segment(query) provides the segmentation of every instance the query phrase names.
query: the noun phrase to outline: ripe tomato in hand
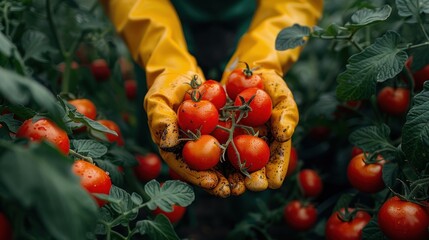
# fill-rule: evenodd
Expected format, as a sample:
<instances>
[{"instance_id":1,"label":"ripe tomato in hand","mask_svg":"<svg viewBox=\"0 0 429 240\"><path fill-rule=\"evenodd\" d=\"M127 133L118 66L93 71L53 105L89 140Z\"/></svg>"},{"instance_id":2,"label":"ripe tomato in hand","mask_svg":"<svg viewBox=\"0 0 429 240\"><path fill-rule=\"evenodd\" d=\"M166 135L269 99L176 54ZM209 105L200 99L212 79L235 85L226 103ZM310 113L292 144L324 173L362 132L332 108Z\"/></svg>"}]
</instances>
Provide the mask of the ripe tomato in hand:
<instances>
[{"instance_id":1,"label":"ripe tomato in hand","mask_svg":"<svg viewBox=\"0 0 429 240\"><path fill-rule=\"evenodd\" d=\"M197 92L196 99L201 98L201 100L207 100L214 104L217 110L219 110L226 104L227 96L225 90L222 85L218 82L214 80L207 80L197 88ZM184 100L191 100L192 91L192 89L187 91L185 95Z\"/></svg>"},{"instance_id":2,"label":"ripe tomato in hand","mask_svg":"<svg viewBox=\"0 0 429 240\"><path fill-rule=\"evenodd\" d=\"M409 89L403 88L395 88L388 86L380 90L377 96L377 100L380 110L386 113L391 115L398 116L402 115L406 113L409 107L410 103L410 93Z\"/></svg>"},{"instance_id":3,"label":"ripe tomato in hand","mask_svg":"<svg viewBox=\"0 0 429 240\"><path fill-rule=\"evenodd\" d=\"M91 64L90 68L93 75L96 80L96 81L101 82L107 81L111 74L109 67L105 59L95 59Z\"/></svg>"},{"instance_id":4,"label":"ripe tomato in hand","mask_svg":"<svg viewBox=\"0 0 429 240\"><path fill-rule=\"evenodd\" d=\"M112 184L111 180L108 174L102 169L86 161L82 160L77 160L73 163L72 170L80 179L82 187L86 189L90 193L109 194ZM99 206L102 207L106 202L93 196Z\"/></svg>"},{"instance_id":5,"label":"ripe tomato in hand","mask_svg":"<svg viewBox=\"0 0 429 240\"><path fill-rule=\"evenodd\" d=\"M112 143L114 143L114 142L118 144L118 146L123 146L124 144L124 142L121 131L119 127L114 121L105 119L101 119L96 121L98 122L106 127L111 130L115 131L117 133L117 137L113 134L109 133L105 133L105 135L108 141Z\"/></svg>"},{"instance_id":6,"label":"ripe tomato in hand","mask_svg":"<svg viewBox=\"0 0 429 240\"><path fill-rule=\"evenodd\" d=\"M249 88L239 93L234 102L235 107L244 105L240 97L241 97L247 102L254 96L253 100L251 101L249 105L251 109L246 117L244 117L237 123L255 127L261 125L265 123L270 119L272 110L272 102L270 96L263 90L256 88ZM237 116L239 114L237 111Z\"/></svg>"},{"instance_id":7,"label":"ripe tomato in hand","mask_svg":"<svg viewBox=\"0 0 429 240\"><path fill-rule=\"evenodd\" d=\"M227 94L233 101L239 93L248 88L255 87L260 89L264 89L262 76L255 74L254 75L247 65L246 68L242 69L243 68L238 68L232 71L228 77L225 84Z\"/></svg>"},{"instance_id":8,"label":"ripe tomato in hand","mask_svg":"<svg viewBox=\"0 0 429 240\"><path fill-rule=\"evenodd\" d=\"M9 221L4 213L0 212L0 239L3 240L10 240L14 239L12 237L13 234L12 227Z\"/></svg>"},{"instance_id":9,"label":"ripe tomato in hand","mask_svg":"<svg viewBox=\"0 0 429 240\"><path fill-rule=\"evenodd\" d=\"M32 118L25 121L19 128L16 134L16 138L26 138L32 141L40 141L45 140L53 144L63 153L67 155L70 149L70 141L66 131L57 126L54 122L46 118L40 119L34 122Z\"/></svg>"},{"instance_id":10,"label":"ripe tomato in hand","mask_svg":"<svg viewBox=\"0 0 429 240\"><path fill-rule=\"evenodd\" d=\"M345 213L345 209L341 209L339 212L335 212L329 217L325 227L325 234L327 240L335 240L339 239L344 240L362 240L362 229L368 224L371 219L371 217L367 212L363 211L357 211L355 216L351 220L347 221L340 216ZM348 208L349 213L355 210L354 209Z\"/></svg>"},{"instance_id":11,"label":"ripe tomato in hand","mask_svg":"<svg viewBox=\"0 0 429 240\"><path fill-rule=\"evenodd\" d=\"M381 230L388 238L393 240L406 239L420 240L429 239L428 227L429 225L429 216L424 207L414 203L403 200L396 196L394 196L387 200L380 208L378 214L378 223Z\"/></svg>"},{"instance_id":12,"label":"ripe tomato in hand","mask_svg":"<svg viewBox=\"0 0 429 240\"><path fill-rule=\"evenodd\" d=\"M152 211L154 215L162 214L166 216L170 221L172 224L179 222L183 217L186 212L186 208L178 205L173 205L173 210L172 212L168 212L164 211L158 207L154 210Z\"/></svg>"},{"instance_id":13,"label":"ripe tomato in hand","mask_svg":"<svg viewBox=\"0 0 429 240\"><path fill-rule=\"evenodd\" d=\"M235 137L234 136L233 141L237 149L238 153L240 157L240 162L249 173L259 170L265 166L268 162L270 157L270 149L267 143L262 139L258 137L251 135L239 135ZM232 144L229 144L227 148L227 154L228 158L231 163L236 169L241 170L238 161L238 157L236 153Z\"/></svg>"},{"instance_id":14,"label":"ripe tomato in hand","mask_svg":"<svg viewBox=\"0 0 429 240\"><path fill-rule=\"evenodd\" d=\"M134 100L136 98L137 94L137 81L133 79L129 79L124 82L124 86L127 99L132 100Z\"/></svg>"},{"instance_id":15,"label":"ripe tomato in hand","mask_svg":"<svg viewBox=\"0 0 429 240\"><path fill-rule=\"evenodd\" d=\"M145 155L136 155L136 160L138 161L138 165L134 167L134 171L139 180L145 182L149 181L156 178L160 175L162 167L162 162L160 158L157 154L153 153L149 153Z\"/></svg>"},{"instance_id":16,"label":"ripe tomato in hand","mask_svg":"<svg viewBox=\"0 0 429 240\"><path fill-rule=\"evenodd\" d=\"M81 99L77 99L69 100L68 102L76 108L76 111L82 114L88 118L92 120L95 120L97 113L96 107L92 101L88 99L83 98Z\"/></svg>"},{"instance_id":17,"label":"ripe tomato in hand","mask_svg":"<svg viewBox=\"0 0 429 240\"><path fill-rule=\"evenodd\" d=\"M222 150L219 145L221 145L216 138L210 135L202 135L196 140L187 141L183 148L182 152L183 158L190 168L196 170L201 171L210 169L217 165L219 161L221 156Z\"/></svg>"},{"instance_id":18,"label":"ripe tomato in hand","mask_svg":"<svg viewBox=\"0 0 429 240\"><path fill-rule=\"evenodd\" d=\"M220 144L224 144L228 141L229 137L229 132L225 130L218 127L216 127L214 131L211 132L211 135L215 137L219 142ZM233 136L244 135L249 133L244 129L237 126L234 130ZM227 129L231 129L232 125L231 119L226 121L220 121L219 120L218 125ZM262 135L260 131L260 135Z\"/></svg>"},{"instance_id":19,"label":"ripe tomato in hand","mask_svg":"<svg viewBox=\"0 0 429 240\"><path fill-rule=\"evenodd\" d=\"M181 129L186 132L189 130L195 133L199 130L202 135L209 134L215 129L218 123L219 119L219 114L214 104L206 100L201 100L196 102L192 100L184 100L180 105L177 111L178 124Z\"/></svg>"},{"instance_id":20,"label":"ripe tomato in hand","mask_svg":"<svg viewBox=\"0 0 429 240\"><path fill-rule=\"evenodd\" d=\"M375 193L383 189L384 189L385 185L382 178L382 169L385 162L381 157L377 158L377 162L373 163L365 163L365 154L361 153L352 158L348 165L347 172L347 176L350 183L353 187L362 192L369 193Z\"/></svg>"},{"instance_id":21,"label":"ripe tomato in hand","mask_svg":"<svg viewBox=\"0 0 429 240\"><path fill-rule=\"evenodd\" d=\"M317 211L313 204L308 204L306 205L297 200L295 200L288 203L285 207L283 212L283 216L286 223L289 227L295 230L300 231L304 231L309 229L313 227L317 220Z\"/></svg>"},{"instance_id":22,"label":"ripe tomato in hand","mask_svg":"<svg viewBox=\"0 0 429 240\"><path fill-rule=\"evenodd\" d=\"M298 155L296 149L297 148L291 147L289 162L288 170L286 175L288 176L292 174L295 170L298 164Z\"/></svg>"},{"instance_id":23,"label":"ripe tomato in hand","mask_svg":"<svg viewBox=\"0 0 429 240\"><path fill-rule=\"evenodd\" d=\"M298 177L298 182L301 188L302 192L305 197L315 197L319 196L323 189L323 183L320 176L315 170L309 169L304 169L299 172Z\"/></svg>"}]
</instances>

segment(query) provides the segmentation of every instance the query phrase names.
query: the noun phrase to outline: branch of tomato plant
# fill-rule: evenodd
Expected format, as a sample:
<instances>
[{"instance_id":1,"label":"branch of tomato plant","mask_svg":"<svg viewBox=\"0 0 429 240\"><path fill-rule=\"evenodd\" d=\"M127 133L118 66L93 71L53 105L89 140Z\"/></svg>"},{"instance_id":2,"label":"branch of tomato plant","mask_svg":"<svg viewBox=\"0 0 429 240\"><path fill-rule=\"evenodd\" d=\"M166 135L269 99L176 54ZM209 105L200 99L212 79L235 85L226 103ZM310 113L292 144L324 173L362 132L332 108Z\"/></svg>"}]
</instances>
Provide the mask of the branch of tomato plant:
<instances>
[{"instance_id":1,"label":"branch of tomato plant","mask_svg":"<svg viewBox=\"0 0 429 240\"><path fill-rule=\"evenodd\" d=\"M3 15L5 24L4 23L5 27L5 32L8 37L9 35L9 29L10 27L8 15L8 8L12 5L8 2L5 2L3 11Z\"/></svg>"},{"instance_id":2,"label":"branch of tomato plant","mask_svg":"<svg viewBox=\"0 0 429 240\"><path fill-rule=\"evenodd\" d=\"M342 35L328 36L313 34L311 34L311 37L314 37L325 40L344 40L349 42L353 44L359 51L363 51L364 49L359 43L353 40L353 36L355 35L357 31L353 31L347 35ZM341 28L344 30L349 30L346 28Z\"/></svg>"},{"instance_id":3,"label":"branch of tomato plant","mask_svg":"<svg viewBox=\"0 0 429 240\"><path fill-rule=\"evenodd\" d=\"M82 159L91 163L94 164L94 162L92 158L92 157L85 156L71 149L69 150L69 154L76 157L80 159Z\"/></svg>"}]
</instances>

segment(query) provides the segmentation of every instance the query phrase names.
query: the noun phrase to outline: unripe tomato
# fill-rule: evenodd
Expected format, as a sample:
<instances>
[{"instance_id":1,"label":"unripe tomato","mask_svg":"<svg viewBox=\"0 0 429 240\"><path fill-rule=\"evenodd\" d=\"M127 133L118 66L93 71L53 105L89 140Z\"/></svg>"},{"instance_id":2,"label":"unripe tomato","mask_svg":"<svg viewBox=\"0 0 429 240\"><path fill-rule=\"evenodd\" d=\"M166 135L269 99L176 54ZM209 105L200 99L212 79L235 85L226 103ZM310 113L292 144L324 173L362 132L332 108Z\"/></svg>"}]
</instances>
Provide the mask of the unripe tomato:
<instances>
[{"instance_id":1,"label":"unripe tomato","mask_svg":"<svg viewBox=\"0 0 429 240\"><path fill-rule=\"evenodd\" d=\"M73 164L72 169L74 173L80 178L80 182L83 188L85 188L88 192L92 194L92 193L109 194L112 184L111 180L108 174L102 169L86 161L82 160L76 160ZM102 207L106 202L93 196L99 206Z\"/></svg>"},{"instance_id":2,"label":"unripe tomato","mask_svg":"<svg viewBox=\"0 0 429 240\"><path fill-rule=\"evenodd\" d=\"M347 221L340 216L345 214L345 209L340 209L340 211L334 213L329 217L325 227L325 234L327 240L362 240L362 231L364 227L368 224L371 219L371 217L367 212L363 211L357 211L353 217ZM349 213L355 210L351 208L348 208Z\"/></svg>"},{"instance_id":3,"label":"unripe tomato","mask_svg":"<svg viewBox=\"0 0 429 240\"><path fill-rule=\"evenodd\" d=\"M267 143L262 139L258 137L251 135L239 135L235 137L234 136L233 141L237 149L240 159L241 164L243 164L246 170L250 173L261 169L268 163L270 156L270 149ZM227 155L229 160L235 169L240 170L240 167L238 161L239 160L237 155L232 144L229 144L227 148Z\"/></svg>"},{"instance_id":4,"label":"unripe tomato","mask_svg":"<svg viewBox=\"0 0 429 240\"><path fill-rule=\"evenodd\" d=\"M162 210L158 207L154 210L152 211L154 215L162 214L166 216L170 221L173 224L178 222L182 219L186 212L186 208L178 205L173 205L173 209L171 212L167 212Z\"/></svg>"},{"instance_id":5,"label":"unripe tomato","mask_svg":"<svg viewBox=\"0 0 429 240\"><path fill-rule=\"evenodd\" d=\"M32 118L25 121L19 128L16 134L16 138L26 138L32 141L40 141L45 140L53 144L63 153L67 155L70 149L70 141L66 131L57 126L54 122L50 120L45 118L39 119L34 122Z\"/></svg>"},{"instance_id":6,"label":"unripe tomato","mask_svg":"<svg viewBox=\"0 0 429 240\"><path fill-rule=\"evenodd\" d=\"M113 134L109 133L105 133L105 135L108 141L112 143L117 143L119 147L124 145L124 142L121 131L119 127L114 121L105 119L97 120L97 122L98 122L111 130L115 131L117 133L117 137Z\"/></svg>"},{"instance_id":7,"label":"unripe tomato","mask_svg":"<svg viewBox=\"0 0 429 240\"><path fill-rule=\"evenodd\" d=\"M192 100L184 100L179 106L177 112L178 124L181 129L186 132L189 130L196 133L198 129L202 135L209 134L215 129L218 123L219 119L219 114L214 104L206 100L201 100L196 102Z\"/></svg>"},{"instance_id":8,"label":"unripe tomato","mask_svg":"<svg viewBox=\"0 0 429 240\"><path fill-rule=\"evenodd\" d=\"M232 71L228 77L225 84L227 94L232 100L236 99L237 95L241 92L248 88L255 87L260 89L264 89L263 82L261 75L255 74L251 71L247 65L246 68L242 69L243 68L238 68Z\"/></svg>"},{"instance_id":9,"label":"unripe tomato","mask_svg":"<svg viewBox=\"0 0 429 240\"><path fill-rule=\"evenodd\" d=\"M298 231L304 231L308 230L314 226L317 220L317 211L313 204L309 204L305 205L297 200L295 200L288 203L285 207L283 213L283 217L287 225L291 228Z\"/></svg>"},{"instance_id":10,"label":"unripe tomato","mask_svg":"<svg viewBox=\"0 0 429 240\"><path fill-rule=\"evenodd\" d=\"M214 104L217 110L219 110L225 105L227 100L227 96L225 90L222 85L218 82L214 80L207 80L196 89L197 93L195 97L200 99L203 100L207 100ZM187 91L185 95L184 100L191 100L192 94L192 89Z\"/></svg>"},{"instance_id":11,"label":"unripe tomato","mask_svg":"<svg viewBox=\"0 0 429 240\"><path fill-rule=\"evenodd\" d=\"M377 96L377 100L380 110L386 113L391 115L398 116L402 115L406 113L409 107L410 103L410 93L409 89L403 88L395 88L388 86L380 90Z\"/></svg>"},{"instance_id":12,"label":"unripe tomato","mask_svg":"<svg viewBox=\"0 0 429 240\"><path fill-rule=\"evenodd\" d=\"M210 169L217 165L220 159L222 151L220 144L216 138L210 135L201 135L198 139L189 141L184 145L182 152L183 158L190 168L194 170L201 171Z\"/></svg>"},{"instance_id":13,"label":"unripe tomato","mask_svg":"<svg viewBox=\"0 0 429 240\"><path fill-rule=\"evenodd\" d=\"M13 239L12 235L13 235L12 227L9 221L4 213L0 212L0 239L3 240L11 240Z\"/></svg>"},{"instance_id":14,"label":"unripe tomato","mask_svg":"<svg viewBox=\"0 0 429 240\"><path fill-rule=\"evenodd\" d=\"M270 119L272 110L272 101L269 95L264 90L256 88L249 88L239 93L235 99L234 106L241 106L245 104L242 101L241 97L247 102L254 96L253 100L250 102L249 107L252 109L248 112L247 116L242 118L238 123L241 124L254 127L262 125L266 123ZM237 118L239 113L237 111Z\"/></svg>"},{"instance_id":15,"label":"unripe tomato","mask_svg":"<svg viewBox=\"0 0 429 240\"><path fill-rule=\"evenodd\" d=\"M90 68L93 75L96 80L96 81L101 82L107 81L109 78L111 74L109 67L105 59L95 59L91 64Z\"/></svg>"},{"instance_id":16,"label":"unripe tomato","mask_svg":"<svg viewBox=\"0 0 429 240\"><path fill-rule=\"evenodd\" d=\"M384 189L385 185L382 178L382 169L385 162L381 157L378 158L379 162L373 163L365 163L365 154L361 153L352 158L348 165L347 172L347 176L350 183L353 187L362 192L369 193L375 193L383 189Z\"/></svg>"},{"instance_id":17,"label":"unripe tomato","mask_svg":"<svg viewBox=\"0 0 429 240\"><path fill-rule=\"evenodd\" d=\"M323 189L323 183L320 176L315 170L309 169L304 169L299 172L298 177L298 182L305 197L315 197L319 196Z\"/></svg>"},{"instance_id":18,"label":"unripe tomato","mask_svg":"<svg viewBox=\"0 0 429 240\"><path fill-rule=\"evenodd\" d=\"M420 240L429 239L428 227L429 225L429 217L425 208L417 204L403 200L396 196L394 196L387 200L380 208L378 214L378 223L381 230L390 240Z\"/></svg>"},{"instance_id":19,"label":"unripe tomato","mask_svg":"<svg viewBox=\"0 0 429 240\"><path fill-rule=\"evenodd\" d=\"M134 171L139 180L145 182L149 181L156 178L160 175L162 167L162 162L160 158L157 154L153 153L149 153L145 155L136 155L136 158L138 162L138 165L134 167Z\"/></svg>"},{"instance_id":20,"label":"unripe tomato","mask_svg":"<svg viewBox=\"0 0 429 240\"><path fill-rule=\"evenodd\" d=\"M137 81L133 79L129 79L124 82L125 91L127 99L132 100L134 100L136 98L137 94Z\"/></svg>"},{"instance_id":21,"label":"unripe tomato","mask_svg":"<svg viewBox=\"0 0 429 240\"><path fill-rule=\"evenodd\" d=\"M69 100L68 102L76 108L76 111L82 114L88 118L92 120L95 120L97 113L96 107L94 103L90 100L89 99L81 98L82 99L77 99Z\"/></svg>"}]
</instances>

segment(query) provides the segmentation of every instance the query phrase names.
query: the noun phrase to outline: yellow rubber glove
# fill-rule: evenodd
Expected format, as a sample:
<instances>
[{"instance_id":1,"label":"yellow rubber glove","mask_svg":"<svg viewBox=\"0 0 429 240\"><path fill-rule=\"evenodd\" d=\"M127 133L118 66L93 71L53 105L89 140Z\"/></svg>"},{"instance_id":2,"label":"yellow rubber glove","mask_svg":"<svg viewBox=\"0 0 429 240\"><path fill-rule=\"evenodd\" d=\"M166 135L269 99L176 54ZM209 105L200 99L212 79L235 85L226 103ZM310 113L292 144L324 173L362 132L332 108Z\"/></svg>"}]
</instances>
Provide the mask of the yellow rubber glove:
<instances>
[{"instance_id":1,"label":"yellow rubber glove","mask_svg":"<svg viewBox=\"0 0 429 240\"><path fill-rule=\"evenodd\" d=\"M228 64L224 72L221 83L225 83L228 76L235 67L244 67L242 66L237 66L237 62L245 62L249 64L251 68L258 68L253 74L261 74L264 80L264 89L270 96L273 102L273 109L270 121L271 125L271 130L274 140L270 145L271 156L268 164L261 170L251 173L249 178L244 178L244 184L246 188L252 191L262 191L268 188L276 189L282 186L288 168L290 155L291 143L291 138L299 119L299 113L291 92L283 79L284 74L298 58L302 48L296 48L292 50L282 51L275 50L275 40L278 34L283 28L291 26L296 23L306 26L314 26L321 15L323 6L323 0L275 0L267 1L259 0L257 9L248 31L241 39L235 52Z\"/></svg>"},{"instance_id":2,"label":"yellow rubber glove","mask_svg":"<svg viewBox=\"0 0 429 240\"><path fill-rule=\"evenodd\" d=\"M196 74L203 83L204 77L193 56L189 54L186 43L176 11L168 0L100 0L117 31L124 39L134 60L145 68L148 91L144 100L144 107L148 116L148 121L152 139L159 146L161 156L171 169L178 174L185 180L204 189L217 196L226 197L230 195L230 190L228 181L223 175L216 171L195 171L190 169L180 156L171 151L178 145L179 133L176 111L186 92L190 87L188 83Z\"/></svg>"}]
</instances>

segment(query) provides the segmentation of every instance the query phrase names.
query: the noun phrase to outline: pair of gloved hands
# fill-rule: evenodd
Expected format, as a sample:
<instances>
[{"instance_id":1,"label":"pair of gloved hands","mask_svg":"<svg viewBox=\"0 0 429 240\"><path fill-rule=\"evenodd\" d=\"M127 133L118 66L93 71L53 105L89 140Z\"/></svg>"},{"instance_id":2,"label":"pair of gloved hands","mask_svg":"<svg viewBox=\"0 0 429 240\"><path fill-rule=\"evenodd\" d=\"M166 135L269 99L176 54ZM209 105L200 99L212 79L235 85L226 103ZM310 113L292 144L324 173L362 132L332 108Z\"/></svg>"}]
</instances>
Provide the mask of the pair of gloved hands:
<instances>
[{"instance_id":1,"label":"pair of gloved hands","mask_svg":"<svg viewBox=\"0 0 429 240\"><path fill-rule=\"evenodd\" d=\"M179 128L177 122L176 110L190 86L187 84L196 73L204 82L204 77L193 56L188 53L180 22L174 8L168 0L100 0L118 32L124 39L133 57L145 70L149 90L145 97L144 106L147 113L152 138L159 147L161 156L170 168L191 184L198 186L219 197L227 197L231 195L240 195L248 189L252 191L260 191L270 188L275 189L281 186L285 178L289 162L292 135L298 122L298 110L292 95L283 78L283 74L298 59L301 48L280 52L276 51L274 46L277 35L283 28L297 23L302 25L313 26L321 15L322 5L322 0L284 0L258 1L258 6L248 31L242 38L223 75L221 83L225 83L227 77L232 70L230 66L239 60L259 69L254 74L261 74L264 79L264 89L270 96L273 102L273 109L270 121L271 130L274 140L270 145L271 154L269 163L261 170L251 173L249 177L245 177L238 172L225 176L216 170L196 171L189 168L178 154L162 150L174 148L179 142Z\"/></svg>"}]
</instances>

